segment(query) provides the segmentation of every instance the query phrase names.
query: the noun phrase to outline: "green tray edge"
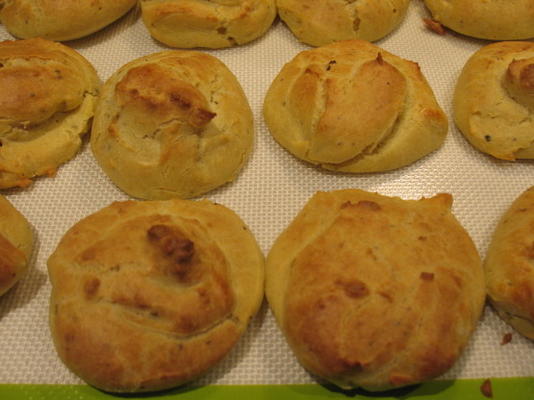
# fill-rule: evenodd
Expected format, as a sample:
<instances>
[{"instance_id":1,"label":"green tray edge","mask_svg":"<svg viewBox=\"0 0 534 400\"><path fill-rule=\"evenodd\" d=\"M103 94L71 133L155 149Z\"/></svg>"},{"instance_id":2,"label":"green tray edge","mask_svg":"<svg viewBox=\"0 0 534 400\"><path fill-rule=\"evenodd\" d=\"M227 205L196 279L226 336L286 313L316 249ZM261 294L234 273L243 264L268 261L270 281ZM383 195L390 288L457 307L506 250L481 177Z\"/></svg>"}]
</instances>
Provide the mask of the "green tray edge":
<instances>
[{"instance_id":1,"label":"green tray edge","mask_svg":"<svg viewBox=\"0 0 534 400\"><path fill-rule=\"evenodd\" d=\"M163 400L170 399L193 400L203 399L234 400L238 398L259 400L264 399L288 400L309 399L381 399L385 400L398 399L437 400L442 399L487 400L480 388L485 379L463 379L451 381L434 381L413 387L380 393L371 393L360 390L341 391L333 387L327 387L317 384L246 385L213 385L197 387L183 387L168 391L147 394L115 395L102 392L90 386L84 385L36 384L0 384L0 400L43 400L47 399L62 400L94 400L123 398L128 399L151 399ZM519 400L534 400L534 377L525 377L521 378L490 378L494 399Z\"/></svg>"}]
</instances>

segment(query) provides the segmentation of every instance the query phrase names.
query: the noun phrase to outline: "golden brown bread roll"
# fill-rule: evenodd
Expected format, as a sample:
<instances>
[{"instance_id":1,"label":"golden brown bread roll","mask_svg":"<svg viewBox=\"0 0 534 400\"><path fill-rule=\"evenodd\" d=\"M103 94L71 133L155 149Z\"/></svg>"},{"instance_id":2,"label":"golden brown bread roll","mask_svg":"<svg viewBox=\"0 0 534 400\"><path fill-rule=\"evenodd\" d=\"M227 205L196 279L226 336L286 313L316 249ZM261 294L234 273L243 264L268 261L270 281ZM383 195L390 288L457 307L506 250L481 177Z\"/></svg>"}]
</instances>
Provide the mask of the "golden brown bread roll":
<instances>
[{"instance_id":1,"label":"golden brown bread roll","mask_svg":"<svg viewBox=\"0 0 534 400\"><path fill-rule=\"evenodd\" d=\"M0 296L10 289L16 282L18 282L27 270L32 251L33 243L33 236L30 224L22 214L4 197L0 195Z\"/></svg>"},{"instance_id":2,"label":"golden brown bread roll","mask_svg":"<svg viewBox=\"0 0 534 400\"><path fill-rule=\"evenodd\" d=\"M137 2L136 0L12 0L0 0L0 19L10 33L16 37L25 39L39 37L51 40L60 41L72 40L86 36L99 30L110 24L128 12Z\"/></svg>"},{"instance_id":3,"label":"golden brown bread roll","mask_svg":"<svg viewBox=\"0 0 534 400\"><path fill-rule=\"evenodd\" d=\"M532 266L534 258L534 187L531 187L519 196L501 218L496 228L484 262L489 299L501 317L518 331L530 339L534 339L534 270Z\"/></svg>"},{"instance_id":4,"label":"golden brown bread roll","mask_svg":"<svg viewBox=\"0 0 534 400\"><path fill-rule=\"evenodd\" d=\"M405 16L410 0L366 0L360 1L318 0L307 1L293 0L277 0L276 3L280 17L299 40L313 46L319 46L331 43L338 40L359 39L374 41L381 39L392 31L401 23Z\"/></svg>"},{"instance_id":5,"label":"golden brown bread roll","mask_svg":"<svg viewBox=\"0 0 534 400\"><path fill-rule=\"evenodd\" d=\"M53 175L59 165L71 159L81 147L81 136L88 130L93 114L100 82L93 66L82 56L74 50L61 44L42 39L15 40L0 42L0 188L29 185L33 177L43 175Z\"/></svg>"},{"instance_id":6,"label":"golden brown bread roll","mask_svg":"<svg viewBox=\"0 0 534 400\"><path fill-rule=\"evenodd\" d=\"M196 202L175 199L160 202L140 201L116 202L78 222L63 237L48 262L52 291L50 303L50 325L57 352L67 366L88 383L106 391L119 392L151 391L172 387L194 379L226 355L236 342L259 307L263 296L263 257L253 236L238 216L226 207L207 201Z\"/></svg>"},{"instance_id":7,"label":"golden brown bread roll","mask_svg":"<svg viewBox=\"0 0 534 400\"><path fill-rule=\"evenodd\" d=\"M264 101L264 117L271 133L278 143L299 158L327 169L351 173L385 171L401 167L414 162L442 145L448 128L447 118L437 103L432 91L417 64L397 57L366 41L353 40L339 42L300 53L284 66L271 85Z\"/></svg>"},{"instance_id":8,"label":"golden brown bread roll","mask_svg":"<svg viewBox=\"0 0 534 400\"><path fill-rule=\"evenodd\" d=\"M434 20L461 34L482 39L495 40L509 40L528 39L534 37L534 0L528 0L428 0L423 0L430 11Z\"/></svg>"},{"instance_id":9,"label":"golden brown bread roll","mask_svg":"<svg viewBox=\"0 0 534 400\"><path fill-rule=\"evenodd\" d=\"M190 198L202 194L234 179L245 162L252 147L253 137L253 117L246 98L235 76L215 57L199 52L174 50L153 54L130 62L114 73L104 85L95 115L91 137L91 148L96 159L114 183L131 196L148 199L164 199L173 197Z\"/></svg>"},{"instance_id":10,"label":"golden brown bread roll","mask_svg":"<svg viewBox=\"0 0 534 400\"><path fill-rule=\"evenodd\" d=\"M208 1L194 0L140 0L143 22L153 38L171 47L184 48L204 47L209 48L224 48L247 43L260 37L269 29L276 15L276 9L274 0L212 0Z\"/></svg>"},{"instance_id":11,"label":"golden brown bread roll","mask_svg":"<svg viewBox=\"0 0 534 400\"><path fill-rule=\"evenodd\" d=\"M483 47L473 54L466 63L457 81L453 102L454 118L458 128L474 147L497 158L512 161L516 159L534 159L534 120L530 117L534 109L534 42L498 42Z\"/></svg>"},{"instance_id":12,"label":"golden brown bread roll","mask_svg":"<svg viewBox=\"0 0 534 400\"><path fill-rule=\"evenodd\" d=\"M273 313L290 346L303 366L315 374L343 388L362 387L368 390L381 390L413 384L434 378L449 369L461 353L476 325L481 313L485 296L484 280L480 258L468 234L451 213L452 196L440 194L428 199L404 200L358 190L341 190L330 192L319 192L312 197L288 227L276 240L267 258L266 269L266 294Z\"/></svg>"}]
</instances>

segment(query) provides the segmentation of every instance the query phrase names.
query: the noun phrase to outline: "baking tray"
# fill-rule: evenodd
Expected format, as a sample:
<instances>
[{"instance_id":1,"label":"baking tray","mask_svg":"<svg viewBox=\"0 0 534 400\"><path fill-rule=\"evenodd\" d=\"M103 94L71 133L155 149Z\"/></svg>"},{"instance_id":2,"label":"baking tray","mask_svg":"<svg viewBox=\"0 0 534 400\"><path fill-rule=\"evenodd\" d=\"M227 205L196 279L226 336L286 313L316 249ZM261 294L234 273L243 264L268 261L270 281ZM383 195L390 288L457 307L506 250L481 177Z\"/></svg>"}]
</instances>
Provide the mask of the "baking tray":
<instances>
[{"instance_id":1,"label":"baking tray","mask_svg":"<svg viewBox=\"0 0 534 400\"><path fill-rule=\"evenodd\" d=\"M385 173L353 175L327 172L298 160L283 149L272 139L263 120L261 111L264 96L271 82L283 65L301 51L310 48L298 42L283 23L277 19L265 36L249 44L235 48L205 51L221 59L238 78L248 98L255 117L255 145L250 159L237 180L203 196L235 210L248 225L266 255L275 239L315 191L355 188L411 199L447 192L454 196L453 212L471 235L480 253L484 255L498 219L519 194L534 183L534 167L530 161L508 162L496 160L475 150L463 137L452 122L451 103L455 82L464 63L473 52L489 42L469 38L449 32L444 37L428 30L421 19L430 16L421 1L413 1L405 20L397 30L376 44L388 51L418 63L449 118L450 130L442 148L408 167ZM53 398L102 399L108 395L85 385L60 362L53 347L48 328L48 303L50 289L45 262L67 229L80 219L115 201L130 198L111 183L94 161L86 137L81 151L75 158L60 168L55 177L38 179L28 188L1 191L32 223L37 239L29 273L18 285L0 299L0 399ZM157 394L156 398L232 398L236 396L250 396L254 398L326 398L355 395L359 398L377 397L361 391L344 393L320 384L298 364L279 331L265 303L240 342L226 358L205 376L186 387ZM485 378L492 380L495 397L526 400L534 398L534 343L522 337L501 321L490 308L486 307L481 321L465 352L452 369L436 381L415 387L377 395L384 398L456 398L469 399L484 398L479 389ZM95 66L101 79L105 80L122 65L136 58L168 48L152 39L143 25L138 10L134 10L117 22L90 37L65 43L80 52ZM512 342L501 346L502 336L513 331ZM13 39L1 25L0 39Z\"/></svg>"}]
</instances>

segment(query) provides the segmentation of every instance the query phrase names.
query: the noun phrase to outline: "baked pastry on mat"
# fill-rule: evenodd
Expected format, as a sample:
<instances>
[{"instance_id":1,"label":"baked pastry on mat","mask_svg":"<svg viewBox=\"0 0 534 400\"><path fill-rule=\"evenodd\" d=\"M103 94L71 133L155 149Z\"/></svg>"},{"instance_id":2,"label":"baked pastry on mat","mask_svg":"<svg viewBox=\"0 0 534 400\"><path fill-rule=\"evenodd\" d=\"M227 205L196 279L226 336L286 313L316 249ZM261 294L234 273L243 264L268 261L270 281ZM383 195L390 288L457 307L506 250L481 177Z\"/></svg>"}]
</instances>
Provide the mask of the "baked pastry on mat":
<instances>
[{"instance_id":1,"label":"baked pastry on mat","mask_svg":"<svg viewBox=\"0 0 534 400\"><path fill-rule=\"evenodd\" d=\"M531 116L534 111L534 42L498 42L483 47L472 55L465 65L458 79L454 94L453 105L455 124L474 147L483 152L503 160L534 159L534 121Z\"/></svg>"},{"instance_id":2,"label":"baked pastry on mat","mask_svg":"<svg viewBox=\"0 0 534 400\"><path fill-rule=\"evenodd\" d=\"M225 48L248 43L262 36L271 26L276 15L276 8L274 0L212 0L208 1L198 0L140 0L143 21L151 36L166 45L177 48L193 48L197 47L212 48Z\"/></svg>"},{"instance_id":3,"label":"baked pastry on mat","mask_svg":"<svg viewBox=\"0 0 534 400\"><path fill-rule=\"evenodd\" d=\"M264 101L264 116L270 132L278 143L299 158L327 169L351 173L384 171L398 168L412 163L440 147L445 139L448 127L447 117L437 103L433 93L417 64L398 57L366 41L352 40L337 42L329 45L302 52L285 65L271 84Z\"/></svg>"},{"instance_id":4,"label":"baked pastry on mat","mask_svg":"<svg viewBox=\"0 0 534 400\"><path fill-rule=\"evenodd\" d=\"M534 339L534 269L533 265L534 257L534 187L531 187L519 196L501 218L496 228L484 262L488 294L490 301L502 319L511 325L519 332L530 339Z\"/></svg>"},{"instance_id":5,"label":"baked pastry on mat","mask_svg":"<svg viewBox=\"0 0 534 400\"><path fill-rule=\"evenodd\" d=\"M480 39L495 40L509 40L528 39L534 37L534 0L423 0L430 11L434 20L459 33Z\"/></svg>"},{"instance_id":6,"label":"baked pastry on mat","mask_svg":"<svg viewBox=\"0 0 534 400\"><path fill-rule=\"evenodd\" d=\"M312 46L319 46L331 43L335 41L351 39L361 39L371 41L379 40L394 30L404 19L410 0L364 0L356 1L334 0L313 0L309 1L293 0L276 0L277 9L281 19L285 22L294 35L301 41Z\"/></svg>"},{"instance_id":7,"label":"baked pastry on mat","mask_svg":"<svg viewBox=\"0 0 534 400\"><path fill-rule=\"evenodd\" d=\"M71 159L81 147L81 136L88 131L93 115L100 82L95 69L85 58L74 50L59 43L37 38L33 39L0 42L0 188L30 185L32 177L43 175L53 175L59 165Z\"/></svg>"},{"instance_id":8,"label":"baked pastry on mat","mask_svg":"<svg viewBox=\"0 0 534 400\"><path fill-rule=\"evenodd\" d=\"M77 222L64 236L47 262L52 288L50 303L50 326L56 349L66 366L92 386L111 392L133 392L159 390L176 386L196 378L224 357L236 343L263 300L264 259L252 234L236 214L224 206L207 201L191 201L174 199L166 201L136 201L116 202Z\"/></svg>"},{"instance_id":9,"label":"baked pastry on mat","mask_svg":"<svg viewBox=\"0 0 534 400\"><path fill-rule=\"evenodd\" d=\"M110 24L125 14L136 5L137 0L0 0L0 20L9 32L16 37L25 39L39 37L57 41L63 41L81 38L97 31Z\"/></svg>"},{"instance_id":10,"label":"baked pastry on mat","mask_svg":"<svg viewBox=\"0 0 534 400\"><path fill-rule=\"evenodd\" d=\"M33 246L33 235L30 224L22 214L4 197L0 195L0 296L6 292L17 282L18 282L27 270L31 255Z\"/></svg>"},{"instance_id":11,"label":"baked pastry on mat","mask_svg":"<svg viewBox=\"0 0 534 400\"><path fill-rule=\"evenodd\" d=\"M374 391L409 385L432 379L448 370L459 356L477 325L484 304L485 288L481 261L472 240L451 212L452 198L449 194L439 194L431 198L418 200L404 200L358 190L341 190L316 193L274 243L267 258L266 269L266 295L278 323L294 353L303 366L316 375L343 388L361 387Z\"/></svg>"},{"instance_id":12,"label":"baked pastry on mat","mask_svg":"<svg viewBox=\"0 0 534 400\"><path fill-rule=\"evenodd\" d=\"M113 74L104 85L95 115L91 137L91 147L94 155L101 167L116 185L131 196L147 199L163 199L175 197L188 198L197 196L233 180L241 169L251 150L253 141L253 117L247 100L236 78L223 63L213 56L199 52L174 50L149 55L130 62Z\"/></svg>"}]
</instances>

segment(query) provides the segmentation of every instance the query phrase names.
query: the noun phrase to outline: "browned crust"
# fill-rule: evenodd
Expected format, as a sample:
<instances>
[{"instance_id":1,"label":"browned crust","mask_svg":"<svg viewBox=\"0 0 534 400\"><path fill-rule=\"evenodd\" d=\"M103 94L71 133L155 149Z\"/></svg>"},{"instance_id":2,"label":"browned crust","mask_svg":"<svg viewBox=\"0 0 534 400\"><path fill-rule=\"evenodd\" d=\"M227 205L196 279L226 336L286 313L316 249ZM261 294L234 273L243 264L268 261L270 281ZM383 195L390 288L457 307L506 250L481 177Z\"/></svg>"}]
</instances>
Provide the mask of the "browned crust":
<instances>
[{"instance_id":1,"label":"browned crust","mask_svg":"<svg viewBox=\"0 0 534 400\"><path fill-rule=\"evenodd\" d=\"M447 133L448 124L446 116L437 103L433 93L417 64L400 58L368 42L360 40L345 40L310 50L302 51L286 64L272 82L264 99L263 114L270 132L278 143L298 158L331 170L354 173L386 171L402 167L414 162L440 147Z\"/></svg>"},{"instance_id":2,"label":"browned crust","mask_svg":"<svg viewBox=\"0 0 534 400\"><path fill-rule=\"evenodd\" d=\"M114 183L131 196L146 199L193 198L235 179L251 152L254 132L253 116L245 95L235 76L221 61L211 55L199 52L174 50L152 54L132 61L115 72L104 85L91 130L91 148L97 161Z\"/></svg>"},{"instance_id":3,"label":"browned crust","mask_svg":"<svg viewBox=\"0 0 534 400\"><path fill-rule=\"evenodd\" d=\"M24 187L29 185L33 177L42 175L53 176L58 166L73 157L81 146L81 136L88 130L100 84L96 71L86 59L74 50L62 44L39 38L24 40L6 41L0 42L0 188L8 188L16 186Z\"/></svg>"},{"instance_id":4,"label":"browned crust","mask_svg":"<svg viewBox=\"0 0 534 400\"><path fill-rule=\"evenodd\" d=\"M69 230L47 263L53 288L50 306L50 323L55 345L60 357L69 368L90 384L107 391L118 392L150 391L176 386L196 378L225 356L237 341L260 304L263 293L263 259L253 237L237 216L225 207L208 202L192 202L174 200L166 202L128 202L114 203L81 221Z\"/></svg>"},{"instance_id":5,"label":"browned crust","mask_svg":"<svg viewBox=\"0 0 534 400\"><path fill-rule=\"evenodd\" d=\"M179 48L195 48L199 47L212 48L224 48L244 44L254 40L261 36L268 30L276 16L275 0L218 0L209 2L194 0L183 1L179 0L142 0L140 3L143 21L152 37L169 46Z\"/></svg>"},{"instance_id":6,"label":"browned crust","mask_svg":"<svg viewBox=\"0 0 534 400\"><path fill-rule=\"evenodd\" d=\"M509 208L502 216L496 228L484 262L489 298L501 316L521 333L534 340L534 188L531 187L516 198Z\"/></svg>"},{"instance_id":7,"label":"browned crust","mask_svg":"<svg viewBox=\"0 0 534 400\"><path fill-rule=\"evenodd\" d=\"M299 361L312 372L344 388L360 386L370 390L380 390L413 384L434 378L449 369L461 353L476 325L484 303L485 293L480 258L469 236L450 212L452 198L445 194L418 201L407 201L354 190L317 193L274 244L267 261L267 296L276 317Z\"/></svg>"}]
</instances>

